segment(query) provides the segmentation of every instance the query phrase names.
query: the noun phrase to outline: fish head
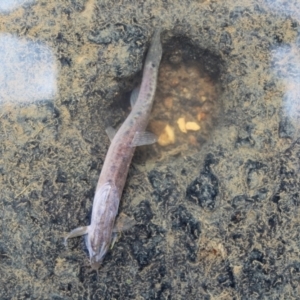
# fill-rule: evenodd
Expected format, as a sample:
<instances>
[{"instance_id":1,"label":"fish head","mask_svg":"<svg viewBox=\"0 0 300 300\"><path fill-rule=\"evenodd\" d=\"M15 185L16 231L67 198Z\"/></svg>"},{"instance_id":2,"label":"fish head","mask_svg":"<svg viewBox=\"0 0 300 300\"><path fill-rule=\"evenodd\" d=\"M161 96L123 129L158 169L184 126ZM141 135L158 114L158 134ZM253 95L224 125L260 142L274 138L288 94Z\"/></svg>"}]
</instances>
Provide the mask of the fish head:
<instances>
[{"instance_id":1,"label":"fish head","mask_svg":"<svg viewBox=\"0 0 300 300\"><path fill-rule=\"evenodd\" d=\"M119 201L119 195L117 190L111 182L107 182L97 189L95 194L93 206L92 216L91 220L86 237L86 245L89 252L91 267L92 265L92 269L98 269L100 266L106 254L110 247L115 219L117 214Z\"/></svg>"},{"instance_id":2,"label":"fish head","mask_svg":"<svg viewBox=\"0 0 300 300\"><path fill-rule=\"evenodd\" d=\"M91 267L95 270L99 269L107 252L109 249L111 243L111 239L101 239L101 243L96 237L96 239L88 235L86 237L86 244L89 254Z\"/></svg>"},{"instance_id":3,"label":"fish head","mask_svg":"<svg viewBox=\"0 0 300 300\"><path fill-rule=\"evenodd\" d=\"M92 270L96 270L97 271L100 267L101 266L103 261L104 255L101 257L97 255L96 255L92 257L90 257L90 265L92 269Z\"/></svg>"}]
</instances>

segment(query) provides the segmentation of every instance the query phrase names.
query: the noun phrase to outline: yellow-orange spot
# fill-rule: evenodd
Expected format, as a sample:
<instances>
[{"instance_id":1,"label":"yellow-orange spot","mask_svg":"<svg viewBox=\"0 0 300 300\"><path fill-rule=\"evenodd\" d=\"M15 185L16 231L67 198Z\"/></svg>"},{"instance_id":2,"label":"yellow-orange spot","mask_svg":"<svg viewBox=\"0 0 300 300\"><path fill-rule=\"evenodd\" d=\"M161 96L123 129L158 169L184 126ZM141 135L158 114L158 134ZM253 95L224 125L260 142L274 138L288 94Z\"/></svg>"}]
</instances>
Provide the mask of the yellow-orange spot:
<instances>
[{"instance_id":1,"label":"yellow-orange spot","mask_svg":"<svg viewBox=\"0 0 300 300\"><path fill-rule=\"evenodd\" d=\"M167 109L171 109L173 106L173 98L169 96L170 97L166 97L164 100L164 105Z\"/></svg>"},{"instance_id":2,"label":"yellow-orange spot","mask_svg":"<svg viewBox=\"0 0 300 300\"><path fill-rule=\"evenodd\" d=\"M195 122L187 122L185 126L187 130L198 131L200 128L200 126Z\"/></svg>"},{"instance_id":3,"label":"yellow-orange spot","mask_svg":"<svg viewBox=\"0 0 300 300\"><path fill-rule=\"evenodd\" d=\"M163 131L158 138L158 144L162 146L166 146L172 144L174 144L175 140L175 138L174 129L169 125L167 125L164 129Z\"/></svg>"},{"instance_id":4,"label":"yellow-orange spot","mask_svg":"<svg viewBox=\"0 0 300 300\"><path fill-rule=\"evenodd\" d=\"M179 128L181 132L186 133L187 133L185 122L185 118L183 117L182 117L178 119L177 122Z\"/></svg>"},{"instance_id":5,"label":"yellow-orange spot","mask_svg":"<svg viewBox=\"0 0 300 300\"><path fill-rule=\"evenodd\" d=\"M200 121L205 120L207 116L206 115L204 112L199 112L197 115L197 120Z\"/></svg>"}]
</instances>

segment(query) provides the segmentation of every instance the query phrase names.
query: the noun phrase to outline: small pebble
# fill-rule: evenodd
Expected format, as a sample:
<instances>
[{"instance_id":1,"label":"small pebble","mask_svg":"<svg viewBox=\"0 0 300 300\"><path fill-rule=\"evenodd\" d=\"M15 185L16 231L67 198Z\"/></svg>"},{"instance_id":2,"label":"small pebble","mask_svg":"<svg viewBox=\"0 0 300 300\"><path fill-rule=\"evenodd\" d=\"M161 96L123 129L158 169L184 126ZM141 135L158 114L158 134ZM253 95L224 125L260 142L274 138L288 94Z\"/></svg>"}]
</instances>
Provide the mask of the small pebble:
<instances>
[{"instance_id":1,"label":"small pebble","mask_svg":"<svg viewBox=\"0 0 300 300\"><path fill-rule=\"evenodd\" d=\"M175 140L175 138L174 129L169 125L167 125L164 129L164 130L158 138L158 144L162 146L166 146L172 144L174 144Z\"/></svg>"},{"instance_id":2,"label":"small pebble","mask_svg":"<svg viewBox=\"0 0 300 300\"><path fill-rule=\"evenodd\" d=\"M173 97L169 97L171 96L167 97L164 99L164 105L167 109L171 109L173 106Z\"/></svg>"},{"instance_id":3,"label":"small pebble","mask_svg":"<svg viewBox=\"0 0 300 300\"><path fill-rule=\"evenodd\" d=\"M186 133L187 133L185 121L185 119L186 118L182 117L178 119L177 122L178 125L181 132Z\"/></svg>"},{"instance_id":4,"label":"small pebble","mask_svg":"<svg viewBox=\"0 0 300 300\"><path fill-rule=\"evenodd\" d=\"M197 131L200 130L200 126L195 122L187 122L185 126L187 130Z\"/></svg>"}]
</instances>

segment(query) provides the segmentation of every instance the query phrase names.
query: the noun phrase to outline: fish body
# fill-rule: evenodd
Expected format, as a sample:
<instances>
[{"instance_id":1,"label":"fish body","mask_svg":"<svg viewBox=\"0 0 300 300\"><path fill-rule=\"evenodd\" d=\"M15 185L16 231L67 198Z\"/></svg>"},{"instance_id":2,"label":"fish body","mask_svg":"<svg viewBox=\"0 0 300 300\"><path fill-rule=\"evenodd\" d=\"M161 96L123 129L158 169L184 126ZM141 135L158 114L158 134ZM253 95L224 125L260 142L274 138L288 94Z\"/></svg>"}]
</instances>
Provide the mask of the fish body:
<instances>
[{"instance_id":1,"label":"fish body","mask_svg":"<svg viewBox=\"0 0 300 300\"><path fill-rule=\"evenodd\" d=\"M145 131L147 126L152 108L156 87L159 66L162 55L162 48L160 40L160 30L156 30L146 57L141 85L138 91L135 91L133 102L135 102L129 115L113 137L105 159L97 185L93 203L91 222L89 226L80 227L73 230L65 237L65 242L68 238L82 235L86 235L85 240L89 253L91 266L94 270L99 268L110 246L114 230L115 222L121 197L131 162L136 146L148 144L155 142L153 136Z\"/></svg>"}]
</instances>

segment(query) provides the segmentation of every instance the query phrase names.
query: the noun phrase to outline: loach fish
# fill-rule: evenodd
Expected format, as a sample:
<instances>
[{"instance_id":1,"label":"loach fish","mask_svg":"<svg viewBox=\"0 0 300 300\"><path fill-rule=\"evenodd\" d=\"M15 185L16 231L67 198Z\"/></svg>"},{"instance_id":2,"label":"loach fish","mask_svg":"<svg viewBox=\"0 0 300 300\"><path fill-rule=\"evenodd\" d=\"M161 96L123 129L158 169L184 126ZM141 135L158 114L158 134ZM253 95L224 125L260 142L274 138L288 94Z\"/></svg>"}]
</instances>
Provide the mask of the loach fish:
<instances>
[{"instance_id":1,"label":"loach fish","mask_svg":"<svg viewBox=\"0 0 300 300\"><path fill-rule=\"evenodd\" d=\"M152 108L157 82L158 70L162 55L162 47L160 39L160 29L157 29L154 34L145 61L142 80L140 87L133 90L130 101L132 108L131 112L117 132L112 128L108 128L106 131L111 141L101 172L97 185L93 203L92 213L90 225L76 228L69 233L65 238L65 244L68 238L84 235L87 248L89 252L91 268L96 270L99 268L112 242L113 234L119 229L115 222L122 193L130 165L136 146L151 144L156 142L156 137L151 133L145 131L147 126Z\"/></svg>"}]
</instances>

